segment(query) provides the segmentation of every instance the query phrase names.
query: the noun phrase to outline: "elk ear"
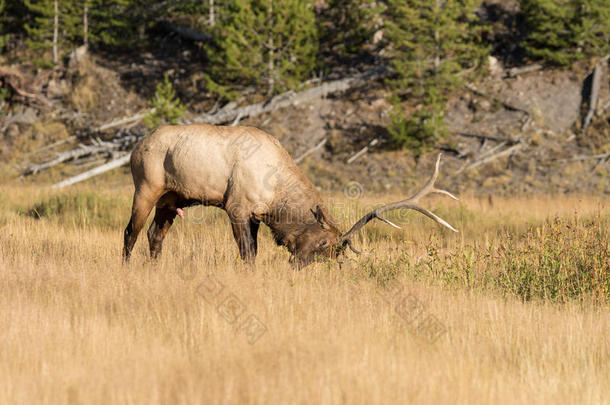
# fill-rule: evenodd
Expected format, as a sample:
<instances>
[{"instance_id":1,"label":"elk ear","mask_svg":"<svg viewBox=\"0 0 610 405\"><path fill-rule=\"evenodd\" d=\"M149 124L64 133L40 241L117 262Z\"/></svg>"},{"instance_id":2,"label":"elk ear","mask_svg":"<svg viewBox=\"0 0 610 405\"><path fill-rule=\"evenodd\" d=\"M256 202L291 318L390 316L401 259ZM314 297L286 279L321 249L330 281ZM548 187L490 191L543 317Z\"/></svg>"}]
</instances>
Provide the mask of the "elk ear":
<instances>
[{"instance_id":1,"label":"elk ear","mask_svg":"<svg viewBox=\"0 0 610 405\"><path fill-rule=\"evenodd\" d=\"M317 221L323 229L327 230L331 230L332 228L321 206L317 205L315 209L311 209L311 211Z\"/></svg>"}]
</instances>

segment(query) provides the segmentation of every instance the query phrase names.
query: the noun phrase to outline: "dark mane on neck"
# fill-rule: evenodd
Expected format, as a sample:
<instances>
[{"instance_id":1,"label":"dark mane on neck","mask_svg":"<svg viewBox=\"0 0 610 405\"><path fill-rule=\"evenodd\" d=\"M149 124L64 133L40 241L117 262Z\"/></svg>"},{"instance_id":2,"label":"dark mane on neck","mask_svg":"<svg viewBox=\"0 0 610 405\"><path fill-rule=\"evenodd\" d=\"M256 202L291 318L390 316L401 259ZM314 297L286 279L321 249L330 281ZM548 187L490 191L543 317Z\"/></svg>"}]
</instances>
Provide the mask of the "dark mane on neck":
<instances>
[{"instance_id":1,"label":"dark mane on neck","mask_svg":"<svg viewBox=\"0 0 610 405\"><path fill-rule=\"evenodd\" d=\"M309 210L309 208L285 206L274 211L262 220L271 230L276 244L288 247L291 251L293 247L292 245L297 236L301 235L309 228L316 225L315 219Z\"/></svg>"},{"instance_id":2,"label":"dark mane on neck","mask_svg":"<svg viewBox=\"0 0 610 405\"><path fill-rule=\"evenodd\" d=\"M315 187L296 166L292 167L288 166L284 172L276 172L279 180L278 190L281 190L272 210L263 218L263 222L271 229L275 241L278 245L285 246L293 253L296 238L318 224L313 212L317 206L323 206L322 198Z\"/></svg>"}]
</instances>

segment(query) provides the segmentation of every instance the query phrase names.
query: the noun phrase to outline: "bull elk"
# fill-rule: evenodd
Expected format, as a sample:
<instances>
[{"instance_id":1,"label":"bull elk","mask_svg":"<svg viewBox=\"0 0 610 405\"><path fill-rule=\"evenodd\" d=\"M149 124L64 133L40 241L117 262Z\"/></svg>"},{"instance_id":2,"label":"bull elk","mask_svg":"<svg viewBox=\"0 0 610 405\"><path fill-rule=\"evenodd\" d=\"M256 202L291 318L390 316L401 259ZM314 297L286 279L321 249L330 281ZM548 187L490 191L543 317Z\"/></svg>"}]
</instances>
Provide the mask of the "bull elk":
<instances>
[{"instance_id":1,"label":"bull elk","mask_svg":"<svg viewBox=\"0 0 610 405\"><path fill-rule=\"evenodd\" d=\"M252 127L230 127L195 124L196 125L163 126L142 140L133 151L130 164L135 187L131 218L124 232L123 260L128 261L136 240L152 209L156 207L154 218L147 233L151 257L156 258L161 252L163 240L177 215L183 217L182 208L196 204L211 205L223 208L228 215L241 258L247 262L253 262L257 253L257 235L261 221L269 227L277 244L286 247L292 255L290 262L297 267L302 267L319 258L334 258L349 248L356 253L360 253L352 246L352 237L371 220L376 219L393 226L398 227L380 215L385 212L400 209L416 210L455 232L454 228L441 218L419 205L419 200L430 193L439 193L458 199L446 191L435 188L441 155L437 159L433 175L420 191L410 198L382 206L366 214L345 233L340 231L325 207L320 194L276 139L263 131Z\"/></svg>"}]
</instances>

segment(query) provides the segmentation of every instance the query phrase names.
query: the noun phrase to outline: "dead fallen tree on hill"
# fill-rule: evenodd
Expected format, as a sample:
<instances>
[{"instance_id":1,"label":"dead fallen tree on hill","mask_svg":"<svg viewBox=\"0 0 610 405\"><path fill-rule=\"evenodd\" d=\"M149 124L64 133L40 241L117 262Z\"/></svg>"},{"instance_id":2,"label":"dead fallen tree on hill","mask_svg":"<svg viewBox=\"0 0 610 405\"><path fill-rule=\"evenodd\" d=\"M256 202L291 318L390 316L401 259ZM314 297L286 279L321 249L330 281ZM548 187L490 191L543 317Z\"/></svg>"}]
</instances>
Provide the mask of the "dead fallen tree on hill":
<instances>
[{"instance_id":1,"label":"dead fallen tree on hill","mask_svg":"<svg viewBox=\"0 0 610 405\"><path fill-rule=\"evenodd\" d=\"M222 109L213 115L204 114L194 119L183 122L186 123L198 123L221 124L233 121L238 117L242 119L255 116L318 99L324 98L328 95L347 91L365 84L369 81L377 80L385 76L389 72L384 68L378 68L347 78L323 83L319 86L296 93L291 91L278 95L266 102L230 109Z\"/></svg>"},{"instance_id":2,"label":"dead fallen tree on hill","mask_svg":"<svg viewBox=\"0 0 610 405\"><path fill-rule=\"evenodd\" d=\"M481 151L475 158L474 161L467 160L461 168L456 171L454 175L457 175L463 172L491 162L499 158L510 156L520 151L528 145L521 139L515 139L506 137L472 133L466 133L460 132L455 135L479 139L483 141L480 149L484 149L487 141L497 142L497 144L489 149Z\"/></svg>"},{"instance_id":3,"label":"dead fallen tree on hill","mask_svg":"<svg viewBox=\"0 0 610 405\"><path fill-rule=\"evenodd\" d=\"M36 94L30 91L26 90L25 85L26 81L20 71L12 67L6 66L0 66L0 87L6 85L12 89L17 95L22 97L25 101L31 101L35 104L50 105L50 101L40 94Z\"/></svg>"},{"instance_id":4,"label":"dead fallen tree on hill","mask_svg":"<svg viewBox=\"0 0 610 405\"><path fill-rule=\"evenodd\" d=\"M38 173L51 168L65 162L76 162L82 159L94 156L113 156L122 151L130 150L140 136L130 133L123 133L119 136L114 138L109 141L103 141L98 138L94 139L90 145L81 144L76 148L68 151L56 153L52 159L28 167L23 171L22 176L25 176ZM46 148L40 148L41 151Z\"/></svg>"}]
</instances>

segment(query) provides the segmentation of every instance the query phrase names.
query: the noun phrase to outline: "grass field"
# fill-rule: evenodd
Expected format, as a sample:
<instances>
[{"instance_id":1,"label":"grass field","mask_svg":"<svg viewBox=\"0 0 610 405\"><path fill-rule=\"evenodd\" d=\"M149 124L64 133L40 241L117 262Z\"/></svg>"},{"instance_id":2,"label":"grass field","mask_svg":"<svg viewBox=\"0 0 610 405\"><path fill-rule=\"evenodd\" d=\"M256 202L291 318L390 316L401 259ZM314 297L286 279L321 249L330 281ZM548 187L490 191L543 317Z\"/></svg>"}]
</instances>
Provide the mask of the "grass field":
<instances>
[{"instance_id":1,"label":"grass field","mask_svg":"<svg viewBox=\"0 0 610 405\"><path fill-rule=\"evenodd\" d=\"M402 232L379 223L365 229L355 244L367 252L359 258L349 254L342 262L317 263L298 272L289 267L287 251L274 245L266 228L260 237L258 263L251 268L240 263L227 219L221 211L194 207L171 228L158 263L147 261L147 237L141 233L129 268L121 265L122 232L129 215L132 187L84 187L53 193L36 188L18 186L0 188L0 403L258 403L262 404L321 403L610 403L610 212L607 198L548 197L494 200L467 198L458 203L435 199L425 202L461 231L456 235L413 213L395 215L393 219L404 224ZM340 195L327 197L344 230L371 204L398 198L390 195L350 199Z\"/></svg>"}]
</instances>

